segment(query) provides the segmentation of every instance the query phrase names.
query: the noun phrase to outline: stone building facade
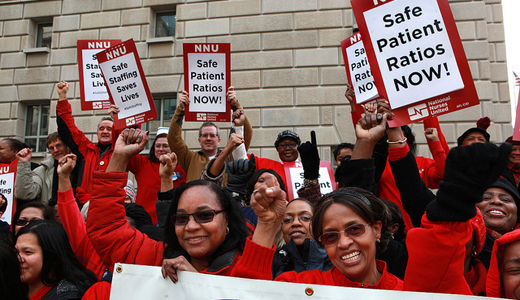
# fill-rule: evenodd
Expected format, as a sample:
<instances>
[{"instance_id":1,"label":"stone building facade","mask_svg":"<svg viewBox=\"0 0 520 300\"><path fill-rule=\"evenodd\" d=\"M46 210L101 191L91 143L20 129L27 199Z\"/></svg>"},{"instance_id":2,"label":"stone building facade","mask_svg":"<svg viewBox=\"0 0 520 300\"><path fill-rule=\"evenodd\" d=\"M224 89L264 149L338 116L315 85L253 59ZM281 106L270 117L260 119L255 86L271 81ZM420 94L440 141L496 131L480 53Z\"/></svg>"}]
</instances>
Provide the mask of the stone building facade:
<instances>
[{"instance_id":1,"label":"stone building facade","mask_svg":"<svg viewBox=\"0 0 520 300\"><path fill-rule=\"evenodd\" d=\"M316 130L322 159L331 158L331 146L344 141L355 142L349 110L344 97L346 77L339 45L341 41L351 34L354 21L350 0L233 0L221 1L187 0L84 0L16 1L0 1L0 137L18 137L23 139L36 134L40 142L45 138L37 129L47 125L49 133L56 130L55 114L56 98L55 83L64 80L71 82L70 98L77 124L90 138L95 139L96 124L105 112L80 111L76 40L81 39L134 39L153 95L159 99L175 99L175 95L183 88L182 42L231 42L232 81L254 127L254 135L251 152L266 157L277 158L273 145L277 133L284 129L292 129L299 133L303 140L309 139L309 131ZM501 142L512 133L501 0L449 0L452 9L481 101L481 105L440 117L441 126L450 145L456 144L456 138L482 116L489 116L493 122L489 130L493 142ZM161 12L175 12L175 37L155 37L156 19ZM39 24L51 24L50 45L46 48L35 44L39 34ZM197 148L197 123L187 122L185 126L185 139L191 147ZM421 124L414 124L414 128L419 146L419 154L428 155ZM174 100L163 108L163 124L168 126ZM226 133L228 124L221 124ZM40 120L36 120L39 108ZM223 137L223 146L227 139Z\"/></svg>"}]
</instances>

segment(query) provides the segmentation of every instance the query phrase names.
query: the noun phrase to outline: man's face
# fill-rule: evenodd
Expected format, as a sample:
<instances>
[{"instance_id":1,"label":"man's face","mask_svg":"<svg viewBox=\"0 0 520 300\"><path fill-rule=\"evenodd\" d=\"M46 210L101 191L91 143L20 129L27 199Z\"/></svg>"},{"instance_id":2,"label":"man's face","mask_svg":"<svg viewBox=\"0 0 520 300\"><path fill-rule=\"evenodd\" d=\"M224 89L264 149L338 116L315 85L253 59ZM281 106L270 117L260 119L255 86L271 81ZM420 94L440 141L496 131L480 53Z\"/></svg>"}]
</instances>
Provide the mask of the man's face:
<instances>
[{"instance_id":1,"label":"man's face","mask_svg":"<svg viewBox=\"0 0 520 300\"><path fill-rule=\"evenodd\" d=\"M485 143L487 142L485 137L482 133L478 132L473 132L468 135L467 135L463 141L462 146L466 146L470 145L474 143Z\"/></svg>"},{"instance_id":2,"label":"man's face","mask_svg":"<svg viewBox=\"0 0 520 300\"><path fill-rule=\"evenodd\" d=\"M201 134L199 138L198 139L200 145L203 151L204 152L211 156L215 155L217 151L218 146L220 142L220 139L217 134L217 128L214 126L206 126L201 129Z\"/></svg>"},{"instance_id":3,"label":"man's face","mask_svg":"<svg viewBox=\"0 0 520 300\"><path fill-rule=\"evenodd\" d=\"M61 159L65 155L70 153L70 149L69 147L65 145L61 139L57 139L56 141L50 142L47 146L50 153L53 157L56 161L57 160Z\"/></svg>"},{"instance_id":4,"label":"man's face","mask_svg":"<svg viewBox=\"0 0 520 300\"><path fill-rule=\"evenodd\" d=\"M98 142L101 144L111 144L112 142L112 132L113 122L109 120L105 120L99 123L97 132Z\"/></svg>"},{"instance_id":5,"label":"man's face","mask_svg":"<svg viewBox=\"0 0 520 300\"><path fill-rule=\"evenodd\" d=\"M296 141L294 139L290 138L285 138L281 140L276 148L278 152L281 161L284 162L291 162L295 161L298 157L298 151L297 149L298 145Z\"/></svg>"}]
</instances>

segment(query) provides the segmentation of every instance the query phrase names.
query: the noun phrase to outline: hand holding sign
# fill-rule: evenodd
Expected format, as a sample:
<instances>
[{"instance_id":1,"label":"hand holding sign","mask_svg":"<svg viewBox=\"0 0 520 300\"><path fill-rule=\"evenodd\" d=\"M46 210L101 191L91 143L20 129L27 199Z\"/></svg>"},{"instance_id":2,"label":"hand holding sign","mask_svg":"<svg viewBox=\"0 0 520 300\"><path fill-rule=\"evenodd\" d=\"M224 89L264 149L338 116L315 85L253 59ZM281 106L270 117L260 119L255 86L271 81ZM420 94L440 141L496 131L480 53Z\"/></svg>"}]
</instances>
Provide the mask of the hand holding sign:
<instances>
[{"instance_id":1,"label":"hand holding sign","mask_svg":"<svg viewBox=\"0 0 520 300\"><path fill-rule=\"evenodd\" d=\"M183 90L179 96L179 106L182 111L186 110L185 109L189 104L189 93L185 90Z\"/></svg>"},{"instance_id":2,"label":"hand holding sign","mask_svg":"<svg viewBox=\"0 0 520 300\"><path fill-rule=\"evenodd\" d=\"M164 279L167 275L175 284L178 280L177 271L181 271L198 272L187 260L184 256L181 255L171 259L163 259L163 262L161 270Z\"/></svg>"}]
</instances>

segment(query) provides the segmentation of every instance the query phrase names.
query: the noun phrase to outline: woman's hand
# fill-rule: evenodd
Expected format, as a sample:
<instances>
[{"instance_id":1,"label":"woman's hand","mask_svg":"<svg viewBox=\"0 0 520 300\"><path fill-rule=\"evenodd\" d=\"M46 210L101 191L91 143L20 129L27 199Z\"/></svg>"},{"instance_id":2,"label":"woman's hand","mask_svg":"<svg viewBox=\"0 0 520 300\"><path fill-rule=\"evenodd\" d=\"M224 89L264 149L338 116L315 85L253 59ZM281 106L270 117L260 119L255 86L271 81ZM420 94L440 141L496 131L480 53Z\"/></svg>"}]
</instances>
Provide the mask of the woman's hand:
<instances>
[{"instance_id":1,"label":"woman's hand","mask_svg":"<svg viewBox=\"0 0 520 300\"><path fill-rule=\"evenodd\" d=\"M172 177L175 169L177 165L177 157L175 153L171 152L172 153L160 155L159 160L160 163L159 168L159 173L161 178L168 178L170 181Z\"/></svg>"},{"instance_id":2,"label":"woman's hand","mask_svg":"<svg viewBox=\"0 0 520 300\"><path fill-rule=\"evenodd\" d=\"M180 256L170 259L163 259L161 271L164 279L167 275L175 284L178 280L177 271L181 271L198 272L187 260L184 256Z\"/></svg>"},{"instance_id":3,"label":"woman's hand","mask_svg":"<svg viewBox=\"0 0 520 300\"><path fill-rule=\"evenodd\" d=\"M68 178L72 172L76 164L77 158L75 154L67 154L58 161L57 172L60 177L66 177Z\"/></svg>"}]
</instances>

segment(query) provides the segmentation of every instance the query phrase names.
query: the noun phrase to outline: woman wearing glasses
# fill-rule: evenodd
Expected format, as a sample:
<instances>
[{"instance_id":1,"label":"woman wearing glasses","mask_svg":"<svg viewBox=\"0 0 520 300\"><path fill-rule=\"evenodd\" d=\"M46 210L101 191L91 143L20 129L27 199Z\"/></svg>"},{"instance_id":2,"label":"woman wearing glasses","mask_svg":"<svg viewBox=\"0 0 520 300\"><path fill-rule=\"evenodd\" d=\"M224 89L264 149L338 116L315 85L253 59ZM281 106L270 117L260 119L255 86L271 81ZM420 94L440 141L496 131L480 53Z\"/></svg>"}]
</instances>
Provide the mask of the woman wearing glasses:
<instances>
[{"instance_id":1,"label":"woman wearing glasses","mask_svg":"<svg viewBox=\"0 0 520 300\"><path fill-rule=\"evenodd\" d=\"M163 266L163 276L168 275L172 280L177 281L176 271L180 270L241 277L256 277L266 274L262 279L271 279L272 245L286 206L285 194L279 187L260 186L252 197L251 205L256 211L259 223L252 237L248 237L248 232L238 203L234 200L217 185L201 180L195 180L174 190L165 232L165 243L155 241L129 226L126 220L123 204L125 192L122 188L126 183L126 164L131 157L142 150L147 141L147 134L139 130L127 129L119 136L106 173L96 173L93 196L90 204L87 228L91 242L106 264L111 266L116 262ZM173 163L170 158L169 166L161 159L161 168L167 167L174 169Z\"/></svg>"},{"instance_id":2,"label":"woman wearing glasses","mask_svg":"<svg viewBox=\"0 0 520 300\"><path fill-rule=\"evenodd\" d=\"M286 210L283 218L281 230L285 244L277 249L273 261L272 271L274 278L285 272L292 271L301 272L307 270L317 270L326 271L330 269L332 265L324 249L312 238L310 226L313 215L313 208L310 202L303 198L296 198L287 204Z\"/></svg>"},{"instance_id":3,"label":"woman wearing glasses","mask_svg":"<svg viewBox=\"0 0 520 300\"><path fill-rule=\"evenodd\" d=\"M20 229L27 225L31 220L55 220L55 215L54 210L50 207L42 203L37 201L32 201L34 202L29 202L19 207L15 213L13 217L14 231L15 236Z\"/></svg>"}]
</instances>

